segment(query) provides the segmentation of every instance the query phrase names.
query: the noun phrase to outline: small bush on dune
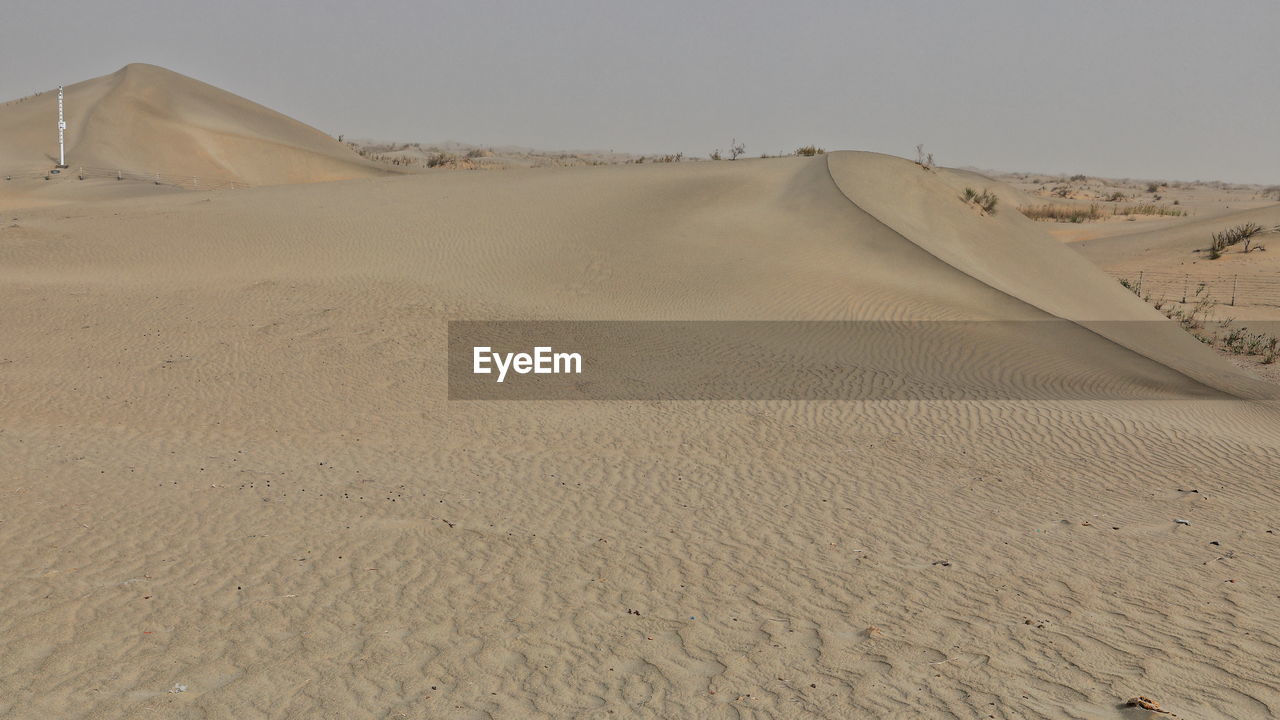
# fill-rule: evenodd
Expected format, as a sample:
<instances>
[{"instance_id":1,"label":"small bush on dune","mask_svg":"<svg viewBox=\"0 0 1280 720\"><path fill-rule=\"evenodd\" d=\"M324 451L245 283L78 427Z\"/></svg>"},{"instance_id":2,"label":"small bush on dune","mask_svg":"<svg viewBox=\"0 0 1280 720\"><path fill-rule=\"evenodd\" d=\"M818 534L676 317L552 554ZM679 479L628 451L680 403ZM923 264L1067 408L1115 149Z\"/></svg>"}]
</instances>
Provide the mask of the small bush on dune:
<instances>
[{"instance_id":1,"label":"small bush on dune","mask_svg":"<svg viewBox=\"0 0 1280 720\"><path fill-rule=\"evenodd\" d=\"M793 154L796 156L804 156L811 157L817 155L825 154L825 149L817 147L813 145L808 145L796 149Z\"/></svg>"},{"instance_id":2,"label":"small bush on dune","mask_svg":"<svg viewBox=\"0 0 1280 720\"><path fill-rule=\"evenodd\" d=\"M985 189L979 192L972 188L966 187L962 195L964 201L977 207L987 214L995 214L998 201L998 197L993 193Z\"/></svg>"},{"instance_id":3,"label":"small bush on dune","mask_svg":"<svg viewBox=\"0 0 1280 720\"><path fill-rule=\"evenodd\" d=\"M1212 310L1218 303L1206 292L1207 286L1202 281L1193 293L1193 302L1187 311L1180 308L1171 308L1164 313L1168 318L1177 320L1184 328L1190 331L1203 327L1203 323L1209 319Z\"/></svg>"},{"instance_id":4,"label":"small bush on dune","mask_svg":"<svg viewBox=\"0 0 1280 720\"><path fill-rule=\"evenodd\" d=\"M1272 337L1263 345L1261 364L1272 364L1276 362L1278 356L1280 356L1280 338Z\"/></svg>"},{"instance_id":5,"label":"small bush on dune","mask_svg":"<svg viewBox=\"0 0 1280 720\"><path fill-rule=\"evenodd\" d=\"M917 157L916 164L920 165L925 170L929 170L935 167L934 158L932 153L927 153L924 149L924 144L918 144L916 147Z\"/></svg>"},{"instance_id":6,"label":"small bush on dune","mask_svg":"<svg viewBox=\"0 0 1280 720\"><path fill-rule=\"evenodd\" d=\"M1244 242L1243 252L1248 254L1254 242L1253 238L1265 232L1259 224L1250 222L1239 225L1211 235L1211 244L1207 250L1209 259L1218 259L1227 248ZM1260 245L1252 249L1261 249Z\"/></svg>"},{"instance_id":7,"label":"small bush on dune","mask_svg":"<svg viewBox=\"0 0 1280 720\"><path fill-rule=\"evenodd\" d=\"M745 144L737 142L735 138L731 140L730 147L728 152L729 160L735 160L745 153ZM720 149L718 148L708 155L711 160L722 160L723 156Z\"/></svg>"},{"instance_id":8,"label":"small bush on dune","mask_svg":"<svg viewBox=\"0 0 1280 720\"><path fill-rule=\"evenodd\" d=\"M1211 345L1220 345L1221 349L1232 354L1254 356L1260 356L1259 364L1274 364L1280 357L1280 338L1266 333L1252 333L1245 327L1231 328L1235 320L1228 318L1219 323L1220 330L1230 329L1225 335L1220 335L1215 331L1209 339L1201 338Z\"/></svg>"},{"instance_id":9,"label":"small bush on dune","mask_svg":"<svg viewBox=\"0 0 1280 720\"><path fill-rule=\"evenodd\" d=\"M1234 354L1251 355L1262 355L1275 343L1277 339L1262 333L1250 333L1246 327L1239 327L1231 330L1221 341L1224 349ZM1223 325L1229 325L1231 321L1227 320Z\"/></svg>"}]
</instances>

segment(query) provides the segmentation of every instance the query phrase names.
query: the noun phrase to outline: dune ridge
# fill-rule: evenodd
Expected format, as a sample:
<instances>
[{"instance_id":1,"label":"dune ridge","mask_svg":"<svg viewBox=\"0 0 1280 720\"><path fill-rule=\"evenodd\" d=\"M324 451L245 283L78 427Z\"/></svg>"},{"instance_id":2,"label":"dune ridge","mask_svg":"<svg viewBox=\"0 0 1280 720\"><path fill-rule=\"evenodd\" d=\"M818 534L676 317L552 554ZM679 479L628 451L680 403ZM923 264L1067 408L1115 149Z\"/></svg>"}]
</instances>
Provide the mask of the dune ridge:
<instances>
[{"instance_id":1,"label":"dune ridge","mask_svg":"<svg viewBox=\"0 0 1280 720\"><path fill-rule=\"evenodd\" d=\"M1222 361L1212 352L1102 272L1082 256L1048 237L1041 227L1008 207L994 215L956 212L954 200L973 178L973 173L945 171L900 172L906 160L876 153L832 153L827 157L832 180L851 202L887 227L964 274L1058 318L1073 321L1124 348L1169 367L1195 381L1241 397L1271 397L1274 393L1268 386L1224 370ZM1020 191L991 182L1003 197L1016 197Z\"/></svg>"},{"instance_id":2,"label":"dune ridge","mask_svg":"<svg viewBox=\"0 0 1280 720\"><path fill-rule=\"evenodd\" d=\"M134 62L110 74L65 87L67 163L71 166L198 177L254 185L315 182L383 175L391 172L362 158L331 137L296 120L215 87L157 66ZM57 163L56 121L56 90L0 107L0 170L14 171L50 167Z\"/></svg>"}]
</instances>

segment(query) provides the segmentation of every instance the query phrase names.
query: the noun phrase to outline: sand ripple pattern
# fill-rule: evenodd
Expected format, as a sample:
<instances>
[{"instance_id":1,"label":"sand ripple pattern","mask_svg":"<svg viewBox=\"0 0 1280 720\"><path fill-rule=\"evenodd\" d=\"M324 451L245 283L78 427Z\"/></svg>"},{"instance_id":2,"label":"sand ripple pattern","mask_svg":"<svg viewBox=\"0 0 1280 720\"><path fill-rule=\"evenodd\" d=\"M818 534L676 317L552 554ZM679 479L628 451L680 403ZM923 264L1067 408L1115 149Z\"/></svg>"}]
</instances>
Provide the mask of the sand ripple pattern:
<instances>
[{"instance_id":1,"label":"sand ripple pattern","mask_svg":"<svg viewBox=\"0 0 1280 720\"><path fill-rule=\"evenodd\" d=\"M1120 718L1117 702L1148 694L1184 718L1264 718L1280 713L1279 416L1274 403L1219 398L1115 401L447 403L443 330L448 319L1027 319L1101 314L987 266L963 264L853 202L819 159L389 179L23 211L16 229L0 231L0 584L0 718L609 718L905 717ZM1208 388L1247 383L1166 337L1095 337L1071 356L1099 358L1087 383L1119 383L1110 370L1135 355ZM1075 273L1085 292L1110 298L1106 277ZM876 171L907 185L916 166ZM956 362L1001 363L997 351Z\"/></svg>"}]
</instances>

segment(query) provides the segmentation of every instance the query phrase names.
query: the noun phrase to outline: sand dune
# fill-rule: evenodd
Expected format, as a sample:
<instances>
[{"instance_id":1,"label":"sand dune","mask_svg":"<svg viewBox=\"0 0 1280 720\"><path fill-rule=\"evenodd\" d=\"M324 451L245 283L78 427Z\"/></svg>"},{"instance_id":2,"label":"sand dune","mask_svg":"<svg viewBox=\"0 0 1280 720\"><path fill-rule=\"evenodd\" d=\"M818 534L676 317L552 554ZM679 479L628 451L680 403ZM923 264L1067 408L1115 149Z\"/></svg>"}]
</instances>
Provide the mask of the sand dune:
<instances>
[{"instance_id":1,"label":"sand dune","mask_svg":"<svg viewBox=\"0 0 1280 720\"><path fill-rule=\"evenodd\" d=\"M314 182L382 175L388 170L368 162L331 137L296 120L212 86L154 65L131 64L112 74L67 86L65 94L67 164L71 166L204 178L207 183L230 181L253 185ZM57 90L0 105L0 172L44 171L57 163L56 106Z\"/></svg>"},{"instance_id":2,"label":"sand dune","mask_svg":"<svg viewBox=\"0 0 1280 720\"><path fill-rule=\"evenodd\" d=\"M1248 257L1238 256L1234 249L1219 260L1211 261L1194 251L1208 247L1211 234L1244 223L1256 223L1265 228L1280 227L1280 204L1243 210L1202 218L1191 218L1171 226L1149 231L1136 232L1110 237L1080 241L1073 246L1096 264L1106 267L1127 265L1167 268L1172 266L1197 264L1206 267L1212 265L1233 270L1261 269L1271 271L1280 270L1280 257L1263 253L1255 253Z\"/></svg>"},{"instance_id":3,"label":"sand dune","mask_svg":"<svg viewBox=\"0 0 1280 720\"><path fill-rule=\"evenodd\" d=\"M1121 718L1124 699L1147 694L1183 718L1266 717L1280 709L1276 502L1280 428L1274 390L1231 368L1114 281L1012 211L985 215L958 197L975 177L863 152L804 158L409 176L99 201L17 211L0 230L0 451L7 460L0 483L0 717L896 717ZM975 330L887 357L905 378L936 360L1012 386L1103 389L1108 399L650 402L447 402L446 320L518 319L982 321ZM1080 323L1070 345L1024 354L1011 326L1064 319Z\"/></svg>"}]
</instances>

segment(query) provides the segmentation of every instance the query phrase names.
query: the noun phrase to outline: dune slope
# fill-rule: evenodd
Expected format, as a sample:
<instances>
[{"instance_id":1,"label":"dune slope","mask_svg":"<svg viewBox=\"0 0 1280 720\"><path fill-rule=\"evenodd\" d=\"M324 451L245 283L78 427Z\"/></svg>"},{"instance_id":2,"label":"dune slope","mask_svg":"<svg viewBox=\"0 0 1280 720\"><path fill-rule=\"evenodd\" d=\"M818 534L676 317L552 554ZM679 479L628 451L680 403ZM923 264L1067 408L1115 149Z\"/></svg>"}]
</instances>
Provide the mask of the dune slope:
<instances>
[{"instance_id":1,"label":"dune slope","mask_svg":"<svg viewBox=\"0 0 1280 720\"><path fill-rule=\"evenodd\" d=\"M380 178L26 210L0 236L0 411L0 545L0 715L66 717L205 716L466 717L899 717L1118 718L1124 698L1149 694L1182 717L1263 717L1280 709L1277 517L1280 415L1264 391L1211 356L1196 355L1139 300L1012 213L984 217L957 197L968 178L881 156L837 153L824 157ZM933 360L1036 387L1103 389L1101 399L664 402L447 402L446 320L507 319L992 321L937 344L895 346L887 369L909 375ZM1023 353L1009 327L1061 318L1082 323L1070 346Z\"/></svg>"},{"instance_id":2,"label":"dune slope","mask_svg":"<svg viewBox=\"0 0 1280 720\"><path fill-rule=\"evenodd\" d=\"M231 181L252 185L313 182L381 175L387 171L364 160L336 140L303 123L218 88L153 65L131 64L111 74L65 87L67 165L146 174L204 178L207 183ZM56 106L57 90L0 105L0 170L11 172L50 168L57 163Z\"/></svg>"}]
</instances>

